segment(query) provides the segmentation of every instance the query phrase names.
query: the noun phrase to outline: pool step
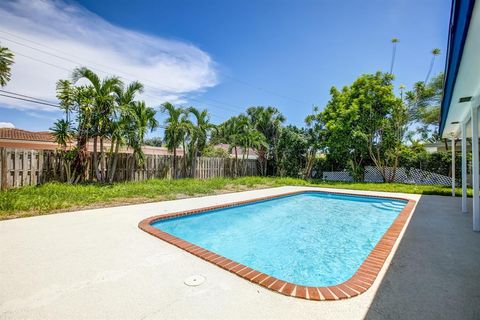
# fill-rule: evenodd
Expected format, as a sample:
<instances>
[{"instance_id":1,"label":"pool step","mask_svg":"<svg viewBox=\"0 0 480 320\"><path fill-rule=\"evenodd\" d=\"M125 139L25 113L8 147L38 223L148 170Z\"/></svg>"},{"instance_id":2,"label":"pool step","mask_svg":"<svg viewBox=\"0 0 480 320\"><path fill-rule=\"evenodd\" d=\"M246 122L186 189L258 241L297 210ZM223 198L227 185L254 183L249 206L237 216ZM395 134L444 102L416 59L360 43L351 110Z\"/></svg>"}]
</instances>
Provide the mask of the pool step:
<instances>
[{"instance_id":1,"label":"pool step","mask_svg":"<svg viewBox=\"0 0 480 320\"><path fill-rule=\"evenodd\" d=\"M394 208L401 209L405 206L404 204L400 204L387 202L382 202L382 205Z\"/></svg>"},{"instance_id":2,"label":"pool step","mask_svg":"<svg viewBox=\"0 0 480 320\"><path fill-rule=\"evenodd\" d=\"M381 210L391 211L392 209L395 210L399 210L403 209L404 205L396 205L391 203L383 202L381 203L373 204L374 207Z\"/></svg>"}]
</instances>

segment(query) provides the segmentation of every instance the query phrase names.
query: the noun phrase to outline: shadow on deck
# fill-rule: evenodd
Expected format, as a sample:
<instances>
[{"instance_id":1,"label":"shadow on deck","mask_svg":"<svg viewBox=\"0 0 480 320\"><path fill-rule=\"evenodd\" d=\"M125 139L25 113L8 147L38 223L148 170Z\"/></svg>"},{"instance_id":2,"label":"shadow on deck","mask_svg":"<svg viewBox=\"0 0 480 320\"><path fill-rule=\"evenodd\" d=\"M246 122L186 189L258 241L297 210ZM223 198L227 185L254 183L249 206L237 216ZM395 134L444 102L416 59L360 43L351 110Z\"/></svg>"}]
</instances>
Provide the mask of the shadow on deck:
<instances>
[{"instance_id":1,"label":"shadow on deck","mask_svg":"<svg viewBox=\"0 0 480 320\"><path fill-rule=\"evenodd\" d=\"M422 196L413 215L407 230L367 314L366 319L453 319L480 319L480 234L472 231L472 213L464 214L460 213L461 199L441 196ZM472 209L470 200L468 209Z\"/></svg>"}]
</instances>

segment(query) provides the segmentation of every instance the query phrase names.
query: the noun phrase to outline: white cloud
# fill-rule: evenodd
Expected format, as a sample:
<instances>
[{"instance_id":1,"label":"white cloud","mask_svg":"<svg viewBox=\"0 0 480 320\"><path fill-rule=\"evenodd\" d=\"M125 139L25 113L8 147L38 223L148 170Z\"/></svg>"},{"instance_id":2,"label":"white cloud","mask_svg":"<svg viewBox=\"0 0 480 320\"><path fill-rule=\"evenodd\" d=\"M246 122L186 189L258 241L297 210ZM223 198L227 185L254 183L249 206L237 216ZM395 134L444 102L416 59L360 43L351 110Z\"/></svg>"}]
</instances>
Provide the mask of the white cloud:
<instances>
[{"instance_id":1,"label":"white cloud","mask_svg":"<svg viewBox=\"0 0 480 320\"><path fill-rule=\"evenodd\" d=\"M0 128L15 128L15 125L13 123L9 122L0 122Z\"/></svg>"},{"instance_id":2,"label":"white cloud","mask_svg":"<svg viewBox=\"0 0 480 320\"><path fill-rule=\"evenodd\" d=\"M61 78L69 78L72 70L79 65L89 67L102 76L119 75L125 83L139 79L147 88L141 98L154 107L165 101L183 103L190 92L201 91L216 85L218 81L214 62L208 54L192 44L176 40L162 38L118 27L78 5L69 2L50 0L16 0L0 2L0 43L16 53L12 73L12 79L4 89L25 94L50 101L55 101L55 82ZM0 106L35 111L55 111L54 107L44 106L0 97Z\"/></svg>"}]
</instances>

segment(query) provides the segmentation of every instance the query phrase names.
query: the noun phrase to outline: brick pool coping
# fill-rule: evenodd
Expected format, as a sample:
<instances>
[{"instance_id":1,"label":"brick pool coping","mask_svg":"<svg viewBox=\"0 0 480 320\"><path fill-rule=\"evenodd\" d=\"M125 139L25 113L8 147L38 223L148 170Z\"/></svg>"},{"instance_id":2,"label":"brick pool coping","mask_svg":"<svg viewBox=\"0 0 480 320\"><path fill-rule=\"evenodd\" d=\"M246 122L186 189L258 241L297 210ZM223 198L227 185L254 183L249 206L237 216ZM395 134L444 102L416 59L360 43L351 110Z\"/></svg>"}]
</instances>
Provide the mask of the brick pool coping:
<instances>
[{"instance_id":1,"label":"brick pool coping","mask_svg":"<svg viewBox=\"0 0 480 320\"><path fill-rule=\"evenodd\" d=\"M302 190L292 192L246 200L177 212L150 217L141 221L138 226L142 230L160 239L178 247L200 258L216 265L249 281L281 294L298 298L317 301L346 299L356 296L368 290L373 284L410 216L416 203L414 200L389 196L375 196L354 194L350 193L313 190ZM207 211L235 206L298 194L307 192L325 193L400 200L409 201L351 278L341 284L322 287L316 287L297 285L260 272L177 237L153 227L151 224L161 220L202 213Z\"/></svg>"}]
</instances>

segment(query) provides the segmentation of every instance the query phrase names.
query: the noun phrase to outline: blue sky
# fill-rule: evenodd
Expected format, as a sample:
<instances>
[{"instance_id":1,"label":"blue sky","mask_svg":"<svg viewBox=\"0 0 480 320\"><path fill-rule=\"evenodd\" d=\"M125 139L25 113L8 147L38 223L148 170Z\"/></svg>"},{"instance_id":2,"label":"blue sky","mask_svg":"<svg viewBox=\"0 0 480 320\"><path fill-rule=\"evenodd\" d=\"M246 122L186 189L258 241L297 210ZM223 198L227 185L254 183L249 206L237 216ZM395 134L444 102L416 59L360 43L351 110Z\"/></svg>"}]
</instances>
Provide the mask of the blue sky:
<instances>
[{"instance_id":1,"label":"blue sky","mask_svg":"<svg viewBox=\"0 0 480 320\"><path fill-rule=\"evenodd\" d=\"M271 0L241 1L199 0L179 1L103 1L57 2L48 7L26 7L26 0L19 0L9 4L0 4L0 29L10 33L0 33L0 43L14 47L15 51L28 57L20 56L14 68L29 70L15 72L12 84L3 89L55 101L50 71L62 77L79 62L83 64L101 61L102 70L112 74L118 69L130 68L133 75L152 86L146 102L158 106L163 98L181 104L208 108L212 115L212 121L218 123L252 105L273 105L285 114L288 123L301 125L314 104L322 108L328 100L330 87L348 85L360 74L389 69L391 54L391 37L400 38L394 71L397 85L404 84L409 88L414 82L425 79L431 57L430 50L438 46L443 52L436 62L433 75L443 70L447 40L450 5L449 0L359 1L287 1ZM27 107L0 97L0 122L12 122L16 127L34 130L47 130L59 113L51 109L39 110L35 106ZM75 18L59 19L57 28L39 29L33 24L27 27L19 17L25 17L44 25L45 20L31 18L57 16L59 10ZM83 28L89 25L98 25L101 36L94 43L91 35L82 38ZM119 34L117 39L103 48L102 37L108 36L110 32ZM39 48L59 55L64 58L70 53L75 55L72 62L40 52ZM89 56L88 62L79 59L82 51ZM122 44L123 34L135 33ZM148 39L141 38L146 44L136 45L139 35ZM75 44L77 38L85 50L77 49ZM126 56L114 59L119 51ZM49 44L41 48L38 43ZM97 48L108 50L95 52ZM37 49L29 49L26 44ZM92 26L91 34L96 32Z\"/></svg>"}]
</instances>

